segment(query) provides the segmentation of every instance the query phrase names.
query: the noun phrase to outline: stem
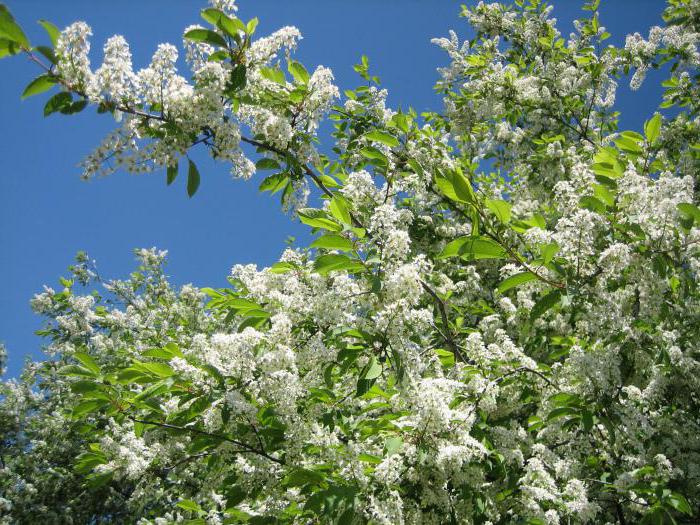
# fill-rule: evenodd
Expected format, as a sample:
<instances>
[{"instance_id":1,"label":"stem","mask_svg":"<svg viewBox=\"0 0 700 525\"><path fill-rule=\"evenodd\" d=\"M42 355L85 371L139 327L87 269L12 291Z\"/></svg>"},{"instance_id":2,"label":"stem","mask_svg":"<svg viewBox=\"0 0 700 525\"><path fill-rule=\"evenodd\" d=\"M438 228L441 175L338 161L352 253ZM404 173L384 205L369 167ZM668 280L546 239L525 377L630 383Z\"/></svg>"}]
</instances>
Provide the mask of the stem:
<instances>
[{"instance_id":1,"label":"stem","mask_svg":"<svg viewBox=\"0 0 700 525\"><path fill-rule=\"evenodd\" d=\"M273 462L281 465L285 465L285 461L281 459L271 456L263 450L251 446L245 443L224 435L217 434L208 432L194 428L178 426L160 422L140 419L132 416L127 416L130 420L144 424L156 426L167 429L194 433L195 434L207 436L219 439L236 445L242 448L246 452L254 453Z\"/></svg>"}]
</instances>

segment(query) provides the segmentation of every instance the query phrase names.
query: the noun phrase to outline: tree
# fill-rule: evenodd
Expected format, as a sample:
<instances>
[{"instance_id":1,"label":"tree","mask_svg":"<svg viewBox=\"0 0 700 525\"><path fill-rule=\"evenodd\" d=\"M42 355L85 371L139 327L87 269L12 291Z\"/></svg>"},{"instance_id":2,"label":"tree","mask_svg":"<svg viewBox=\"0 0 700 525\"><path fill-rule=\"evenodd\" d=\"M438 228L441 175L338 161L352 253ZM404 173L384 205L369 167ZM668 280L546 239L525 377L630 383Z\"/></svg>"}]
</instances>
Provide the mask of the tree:
<instances>
[{"instance_id":1,"label":"tree","mask_svg":"<svg viewBox=\"0 0 700 525\"><path fill-rule=\"evenodd\" d=\"M171 289L162 273L163 251L139 250L141 265L128 281L104 281L83 254L59 292L49 289L33 298L34 309L48 318L49 361L30 365L24 381L5 384L0 510L8 523L47 516L58 522L221 523L691 523L700 518L699 295L700 243L698 82L700 11L696 0L668 0L663 27L628 36L624 48L603 45L608 37L592 1L568 40L560 35L546 3L534 0L464 6L462 14L477 32L472 41L460 43L456 34L435 41L452 59L437 85L446 100L443 114L391 111L365 56L355 68L366 84L346 93L342 105L330 71L320 66L312 73L290 57L300 33L289 27L255 40L257 20L241 21L231 0L215 0L200 13L207 25L188 27L183 37L191 79L175 72L176 47L161 44L149 67L134 73L127 43L119 35L107 40L103 65L93 72L88 59L90 27L80 22L60 31L44 20L53 47L32 46L5 7L0 9L1 54L26 54L44 70L23 93L26 97L56 88L44 112L71 114L92 106L122 123L84 163L86 177L116 168L132 171L166 170L169 184L186 163L188 193L193 196L200 183L199 171L186 152L203 146L241 178L273 170L260 184L319 235L308 248L288 249L273 267L234 266L228 289ZM639 87L648 69L662 67L669 75L662 103L640 131L619 131L614 103L617 83L632 71L631 87ZM317 130L325 114L334 124L332 155L319 152ZM59 489L54 497L37 488L51 483ZM93 293L81 296L79 285L96 284ZM318 207L305 207L312 192Z\"/></svg>"}]
</instances>

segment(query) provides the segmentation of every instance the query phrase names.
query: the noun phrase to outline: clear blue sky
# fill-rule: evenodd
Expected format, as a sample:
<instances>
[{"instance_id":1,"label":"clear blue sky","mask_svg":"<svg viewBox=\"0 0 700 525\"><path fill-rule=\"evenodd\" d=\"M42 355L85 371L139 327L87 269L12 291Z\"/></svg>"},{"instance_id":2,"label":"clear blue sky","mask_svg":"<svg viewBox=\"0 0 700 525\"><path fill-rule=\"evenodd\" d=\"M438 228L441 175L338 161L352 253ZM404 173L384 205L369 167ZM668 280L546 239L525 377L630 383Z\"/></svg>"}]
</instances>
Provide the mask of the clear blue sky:
<instances>
[{"instance_id":1,"label":"clear blue sky","mask_svg":"<svg viewBox=\"0 0 700 525\"><path fill-rule=\"evenodd\" d=\"M10 353L8 376L18 375L25 356L39 357L42 341L33 334L43 321L29 309L29 299L46 284L60 289L57 282L79 249L89 253L105 277L125 277L134 267L132 248L156 246L170 251L168 272L175 284L193 283L202 286L224 286L231 266L236 263L272 264L279 255L289 234L304 239L304 229L280 211L277 199L256 192L259 178L249 182L231 180L226 168L200 156L201 186L194 199L187 199L182 175L172 187L165 188L165 173L136 176L120 173L86 183L80 180L77 164L115 124L109 117L87 110L75 117L41 116L46 96L36 96L20 103L19 95L38 71L22 56L0 61L0 279L0 338ZM437 78L436 67L445 64L445 55L429 42L432 37L447 35L448 29L455 29L462 39L470 35L464 19L458 18L460 1L449 0L240 0L240 18L260 17L259 37L287 24L299 27L304 37L295 57L310 69L320 64L332 67L341 90L359 85L352 67L362 53L368 55L373 69L390 91L390 105L437 110L442 106L432 88ZM206 1L182 0L60 0L4 0L33 42L47 42L36 20L44 17L61 27L81 18L93 26L93 64L100 65L102 44L111 34L123 34L131 44L135 67L144 67L159 42L180 43L183 28L199 21L198 13ZM603 0L602 23L613 33L616 44L629 32L639 31L646 36L649 26L659 23L663 0ZM640 127L660 94L651 77L640 91L632 95L624 88L619 99L625 127ZM583 1L559 0L554 11L566 36Z\"/></svg>"}]
</instances>

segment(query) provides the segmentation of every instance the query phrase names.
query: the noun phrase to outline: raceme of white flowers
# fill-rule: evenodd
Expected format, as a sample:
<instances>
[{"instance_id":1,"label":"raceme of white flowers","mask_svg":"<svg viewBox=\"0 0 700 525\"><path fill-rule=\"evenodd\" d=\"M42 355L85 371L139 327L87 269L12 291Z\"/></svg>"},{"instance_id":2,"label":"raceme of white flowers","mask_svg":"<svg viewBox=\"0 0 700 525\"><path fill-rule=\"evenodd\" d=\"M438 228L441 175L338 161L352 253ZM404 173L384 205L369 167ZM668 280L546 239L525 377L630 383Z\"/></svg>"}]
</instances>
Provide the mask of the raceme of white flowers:
<instances>
[{"instance_id":1,"label":"raceme of white flowers","mask_svg":"<svg viewBox=\"0 0 700 525\"><path fill-rule=\"evenodd\" d=\"M268 36L238 47L238 64L245 67L245 86L232 97L228 83L235 65L218 57L212 62L216 49L207 42L184 39L191 80L178 73L178 49L170 44L160 44L149 65L139 71L133 71L129 45L121 35L112 36L105 44L103 64L93 72L89 60L91 28L83 22L76 22L63 30L57 38L55 71L65 89L81 94L91 102L109 104L116 119L122 123L121 128L110 134L94 152L83 161L83 177L89 178L96 174L107 174L119 169L135 172L149 172L158 168L175 165L190 145L192 135L205 131L213 146L211 152L214 157L231 163L233 175L249 179L256 170L241 148L241 125L246 126L252 135L280 149L287 149L298 134L304 137L304 143L296 144L297 151L310 161L318 156L309 142L319 123L339 95L331 70L320 65L305 81L308 88L293 111L272 102L286 97L299 88L300 81L272 81L261 74L260 70L278 66L281 55L288 57L302 35L295 27L285 27ZM211 6L233 16L236 10L234 2L211 2ZM218 39L231 38L221 29L215 28ZM189 26L185 32L203 30L203 26ZM248 39L251 35L238 30L238 36ZM146 116L150 107L152 118Z\"/></svg>"},{"instance_id":2,"label":"raceme of white flowers","mask_svg":"<svg viewBox=\"0 0 700 525\"><path fill-rule=\"evenodd\" d=\"M533 0L507 4L479 2L462 10L477 37L461 43L457 31L434 41L451 60L439 72L444 111L422 115L390 109L365 56L355 68L364 84L341 99L330 70L320 65L311 73L290 58L302 35L292 26L253 41L254 24L237 20L234 1L216 0L202 14L207 23L186 29L183 53L191 78L180 77L177 47L162 43L145 69L133 71L128 43L118 35L106 41L103 64L93 72L88 59L90 28L80 21L59 33L52 83L121 119L120 125L85 162L86 176L116 169L139 172L168 166L168 174L192 147L204 147L244 179L273 170L260 184L318 234L310 247L287 248L273 267L234 264L227 289L172 288L165 275L166 251L137 249L138 267L127 280L107 280L82 253L67 278L33 297L32 308L46 318L47 362L29 362L22 378L2 383L0 523L30 523L38 516L71 522L202 523L532 524L692 523L700 519L700 208L700 108L697 81L700 5L697 0L669 0L662 27L627 37L623 48L610 45L593 2L566 38L557 27L551 8ZM621 132L615 104L617 86L629 80L637 87L647 72L665 64L664 96L651 104L642 130ZM327 115L335 127L333 157L317 146L319 125ZM199 185L190 164L188 191Z\"/></svg>"}]
</instances>

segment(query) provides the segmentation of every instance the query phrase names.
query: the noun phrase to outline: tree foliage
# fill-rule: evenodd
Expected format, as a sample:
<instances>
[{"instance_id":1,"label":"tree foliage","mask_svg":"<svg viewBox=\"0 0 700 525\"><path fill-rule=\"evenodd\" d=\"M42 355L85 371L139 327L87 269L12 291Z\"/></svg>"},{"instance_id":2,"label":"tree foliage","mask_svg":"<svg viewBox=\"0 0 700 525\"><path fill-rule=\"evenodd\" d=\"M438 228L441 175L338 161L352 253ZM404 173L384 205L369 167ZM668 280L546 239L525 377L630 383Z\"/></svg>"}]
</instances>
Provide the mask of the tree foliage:
<instances>
[{"instance_id":1,"label":"tree foliage","mask_svg":"<svg viewBox=\"0 0 700 525\"><path fill-rule=\"evenodd\" d=\"M187 164L186 192L196 194L201 174L187 153L200 146L242 178L270 170L259 184L318 235L308 248L288 249L271 268L234 265L228 289L171 288L163 272L164 251L138 250L139 266L127 281L105 281L82 254L58 291L48 288L32 300L33 308L46 317L47 361L29 364L22 378L2 384L0 516L4 523L52 522L429 524L690 523L700 518L700 346L700 295L697 282L700 260L698 75L700 10L697 0L668 0L661 27L627 37L624 47L609 46L594 3L587 4L570 37L561 36L546 2L532 0L464 6L462 13L477 35L464 43L455 34L434 41L450 55L436 88L444 95L444 112L420 114L390 109L365 56L355 68L364 84L340 97L329 70L321 66L311 72L290 56L300 35L291 26L255 40L257 20L241 21L231 0L215 0L201 14L204 24L185 29L183 43L191 73L189 80L176 71L177 48L163 43L148 67L134 73L127 41L118 35L106 41L104 63L94 72L88 59L90 28L81 21L62 30L42 20L52 45L33 47L5 7L0 8L0 55L26 54L43 69L22 96L53 90L44 114L71 114L93 107L121 123L84 162L85 177L115 169L137 172L165 170L168 184L177 183L178 166ZM650 68L666 72L664 98L640 130L619 131L615 97L618 83L631 73L631 87L638 88ZM326 117L334 124L332 149L319 149L318 124Z\"/></svg>"}]
</instances>

